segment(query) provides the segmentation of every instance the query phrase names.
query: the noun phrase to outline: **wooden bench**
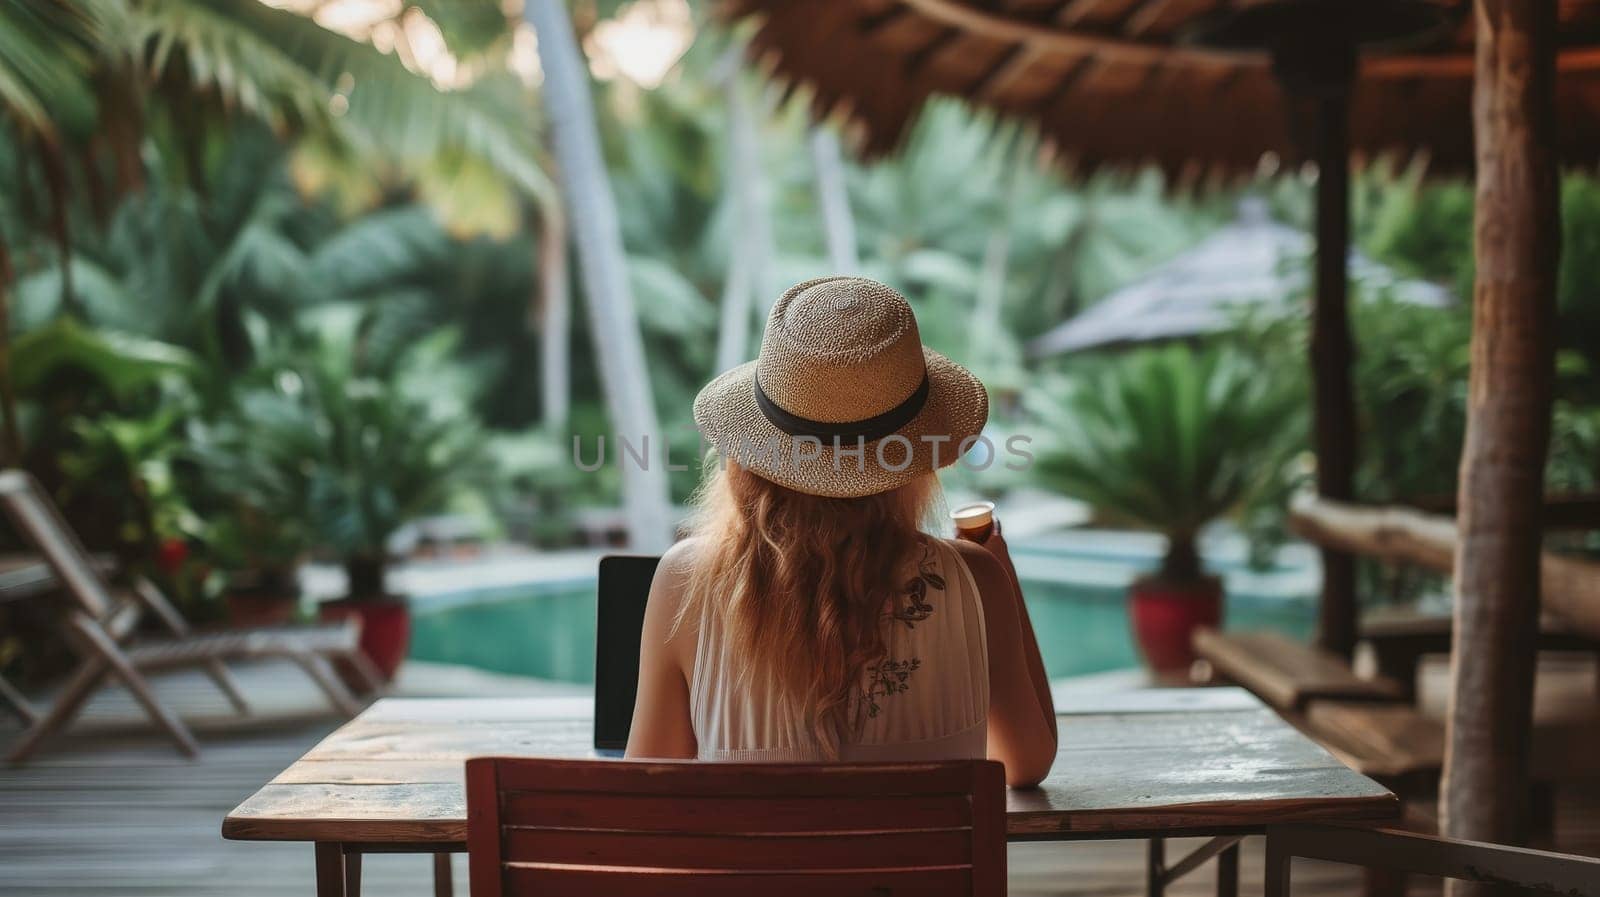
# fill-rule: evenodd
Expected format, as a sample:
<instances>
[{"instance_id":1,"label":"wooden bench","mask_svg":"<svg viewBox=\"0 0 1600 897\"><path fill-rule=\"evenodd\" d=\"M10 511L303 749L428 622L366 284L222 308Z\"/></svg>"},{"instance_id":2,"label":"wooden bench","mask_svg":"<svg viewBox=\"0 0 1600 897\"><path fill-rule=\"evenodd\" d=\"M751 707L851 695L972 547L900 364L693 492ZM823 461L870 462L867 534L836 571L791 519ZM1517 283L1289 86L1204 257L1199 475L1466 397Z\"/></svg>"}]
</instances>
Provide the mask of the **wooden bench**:
<instances>
[{"instance_id":1,"label":"wooden bench","mask_svg":"<svg viewBox=\"0 0 1600 897\"><path fill-rule=\"evenodd\" d=\"M1445 727L1442 721L1425 716L1409 704L1360 701L1319 700L1311 703L1296 722L1349 766L1364 774L1384 782L1401 793L1427 792L1435 785L1442 769L1445 746Z\"/></svg>"},{"instance_id":2,"label":"wooden bench","mask_svg":"<svg viewBox=\"0 0 1600 897\"><path fill-rule=\"evenodd\" d=\"M1246 687L1357 771L1378 780L1402 794L1428 794L1437 786L1446 748L1445 721L1423 714L1408 699L1413 692L1390 677L1361 678L1336 656L1276 633L1199 631L1194 639L1197 655L1210 663L1216 676ZM1600 766L1595 763L1589 746L1600 742L1600 720L1542 721L1535 730L1532 767L1541 789L1555 783L1600 778ZM1390 633L1415 645L1441 637L1431 620L1391 624ZM1548 645L1565 645L1561 633L1548 633Z\"/></svg>"},{"instance_id":3,"label":"wooden bench","mask_svg":"<svg viewBox=\"0 0 1600 897\"><path fill-rule=\"evenodd\" d=\"M1386 677L1370 679L1359 677L1343 660L1332 654L1273 632L1225 632L1203 628L1194 637L1194 647L1198 656L1209 663L1217 676L1243 686L1280 711L1295 712L1302 711L1309 702L1320 699L1397 702L1404 699L1406 692L1399 684Z\"/></svg>"}]
</instances>

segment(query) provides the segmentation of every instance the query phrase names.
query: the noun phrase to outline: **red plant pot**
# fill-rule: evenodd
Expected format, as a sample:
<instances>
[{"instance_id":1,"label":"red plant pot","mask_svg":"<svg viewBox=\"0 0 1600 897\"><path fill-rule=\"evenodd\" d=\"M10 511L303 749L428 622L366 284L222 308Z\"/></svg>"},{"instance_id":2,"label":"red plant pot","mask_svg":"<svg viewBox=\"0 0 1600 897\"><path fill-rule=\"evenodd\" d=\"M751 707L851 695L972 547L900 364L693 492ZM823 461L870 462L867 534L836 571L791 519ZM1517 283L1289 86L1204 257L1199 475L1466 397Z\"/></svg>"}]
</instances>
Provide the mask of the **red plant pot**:
<instances>
[{"instance_id":1,"label":"red plant pot","mask_svg":"<svg viewBox=\"0 0 1600 897\"><path fill-rule=\"evenodd\" d=\"M1217 627L1221 621L1223 590L1220 578L1207 577L1187 583L1177 583L1150 578L1138 580L1129 589L1131 620L1136 640L1148 666L1157 673L1186 671L1195 659L1192 644L1193 633L1200 627Z\"/></svg>"},{"instance_id":2,"label":"red plant pot","mask_svg":"<svg viewBox=\"0 0 1600 897\"><path fill-rule=\"evenodd\" d=\"M323 603L318 614L324 622L337 622L353 617L360 621L360 648L374 664L387 682L392 680L408 652L411 633L411 619L408 604L401 598L392 597L381 599L344 599Z\"/></svg>"}]
</instances>

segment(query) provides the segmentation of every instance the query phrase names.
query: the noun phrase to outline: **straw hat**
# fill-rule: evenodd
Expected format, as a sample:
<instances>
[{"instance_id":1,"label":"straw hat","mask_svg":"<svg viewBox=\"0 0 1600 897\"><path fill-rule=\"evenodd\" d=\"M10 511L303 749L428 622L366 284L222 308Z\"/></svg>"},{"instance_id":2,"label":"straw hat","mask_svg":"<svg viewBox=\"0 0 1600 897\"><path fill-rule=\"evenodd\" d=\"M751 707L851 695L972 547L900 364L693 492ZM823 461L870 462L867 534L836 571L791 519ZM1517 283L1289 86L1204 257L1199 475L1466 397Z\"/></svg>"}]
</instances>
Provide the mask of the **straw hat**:
<instances>
[{"instance_id":1,"label":"straw hat","mask_svg":"<svg viewBox=\"0 0 1600 897\"><path fill-rule=\"evenodd\" d=\"M913 313L905 297L886 285L863 278L835 276L798 283L779 298L769 315L758 359L722 373L699 392L692 411L700 430L721 455L773 482L804 493L830 497L862 497L888 491L934 469L953 463L983 428L989 405L984 387L969 371L922 345Z\"/></svg>"}]
</instances>

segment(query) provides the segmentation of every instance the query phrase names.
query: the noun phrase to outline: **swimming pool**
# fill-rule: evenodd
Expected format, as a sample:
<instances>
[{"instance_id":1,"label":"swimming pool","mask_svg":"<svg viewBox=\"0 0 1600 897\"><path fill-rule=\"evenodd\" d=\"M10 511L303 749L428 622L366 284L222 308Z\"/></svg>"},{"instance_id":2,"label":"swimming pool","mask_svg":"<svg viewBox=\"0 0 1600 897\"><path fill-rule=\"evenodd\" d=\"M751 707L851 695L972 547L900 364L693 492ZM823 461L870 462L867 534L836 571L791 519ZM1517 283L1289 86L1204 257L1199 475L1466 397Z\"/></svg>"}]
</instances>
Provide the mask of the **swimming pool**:
<instances>
[{"instance_id":1,"label":"swimming pool","mask_svg":"<svg viewBox=\"0 0 1600 897\"><path fill-rule=\"evenodd\" d=\"M580 683L593 682L595 593L593 577L415 598L411 657L421 660L460 664L501 673ZM1051 678L1089 674L1138 666L1139 660L1130 631L1125 602L1126 584L1141 570L1153 567L1160 543L1139 533L1076 533L1018 543L1013 553L1047 669ZM1277 565L1261 572L1247 568L1238 547L1224 539L1207 546L1207 560L1227 585L1226 625L1235 628L1268 628L1303 638L1313 627L1317 573L1311 552L1286 551Z\"/></svg>"}]
</instances>

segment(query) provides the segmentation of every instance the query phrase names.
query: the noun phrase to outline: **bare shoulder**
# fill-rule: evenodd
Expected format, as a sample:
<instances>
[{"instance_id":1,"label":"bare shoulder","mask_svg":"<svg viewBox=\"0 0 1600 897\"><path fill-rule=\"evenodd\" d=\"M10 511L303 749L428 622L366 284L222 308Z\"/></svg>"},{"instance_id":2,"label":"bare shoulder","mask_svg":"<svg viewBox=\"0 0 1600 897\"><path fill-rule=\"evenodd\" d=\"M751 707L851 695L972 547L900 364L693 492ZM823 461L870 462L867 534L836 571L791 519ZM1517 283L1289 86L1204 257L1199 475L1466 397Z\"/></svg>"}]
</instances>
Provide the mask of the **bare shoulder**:
<instances>
[{"instance_id":1,"label":"bare shoulder","mask_svg":"<svg viewBox=\"0 0 1600 897\"><path fill-rule=\"evenodd\" d=\"M651 589L651 605L663 605L658 610L675 615L704 548L703 540L691 538L676 542L663 554L655 572Z\"/></svg>"},{"instance_id":2,"label":"bare shoulder","mask_svg":"<svg viewBox=\"0 0 1600 897\"><path fill-rule=\"evenodd\" d=\"M995 577L1008 581L1004 568L996 558L986 549L980 545L963 539L942 539L944 543L952 547L964 560L982 589L987 581L994 581Z\"/></svg>"},{"instance_id":3,"label":"bare shoulder","mask_svg":"<svg viewBox=\"0 0 1600 897\"><path fill-rule=\"evenodd\" d=\"M964 540L944 540L953 547L968 566L979 594L979 598L986 611L994 613L1006 608L1014 607L1013 587L1010 576L1005 567L989 550L980 545Z\"/></svg>"},{"instance_id":4,"label":"bare shoulder","mask_svg":"<svg viewBox=\"0 0 1600 897\"><path fill-rule=\"evenodd\" d=\"M658 581L664 579L685 579L692 573L705 547L703 538L691 537L676 542L663 554L656 573Z\"/></svg>"},{"instance_id":5,"label":"bare shoulder","mask_svg":"<svg viewBox=\"0 0 1600 897\"><path fill-rule=\"evenodd\" d=\"M678 625L688 591L689 581L704 547L703 540L690 538L677 542L663 554L652 582L645 617L645 633L667 644L676 646L688 639L696 627L691 619L686 626Z\"/></svg>"}]
</instances>

